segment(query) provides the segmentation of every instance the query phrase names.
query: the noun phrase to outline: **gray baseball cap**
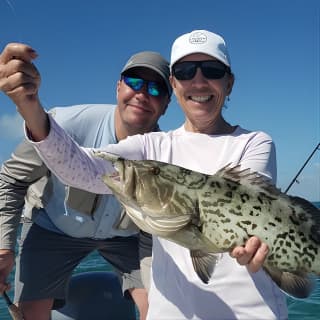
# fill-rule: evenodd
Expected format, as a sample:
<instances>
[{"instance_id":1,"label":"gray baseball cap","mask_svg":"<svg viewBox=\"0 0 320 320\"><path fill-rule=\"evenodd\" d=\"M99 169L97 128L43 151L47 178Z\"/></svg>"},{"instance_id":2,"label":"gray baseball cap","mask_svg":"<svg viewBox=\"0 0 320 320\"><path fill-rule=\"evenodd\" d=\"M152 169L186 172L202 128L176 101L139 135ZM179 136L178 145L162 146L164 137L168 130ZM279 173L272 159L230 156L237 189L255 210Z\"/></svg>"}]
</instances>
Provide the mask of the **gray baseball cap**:
<instances>
[{"instance_id":1,"label":"gray baseball cap","mask_svg":"<svg viewBox=\"0 0 320 320\"><path fill-rule=\"evenodd\" d=\"M163 79L166 85L170 97L172 93L172 88L170 84L169 78L170 74L169 62L162 57L159 53L150 51L144 51L133 55L127 62L121 72L123 74L132 68L141 67L149 68L153 70L159 74Z\"/></svg>"}]
</instances>

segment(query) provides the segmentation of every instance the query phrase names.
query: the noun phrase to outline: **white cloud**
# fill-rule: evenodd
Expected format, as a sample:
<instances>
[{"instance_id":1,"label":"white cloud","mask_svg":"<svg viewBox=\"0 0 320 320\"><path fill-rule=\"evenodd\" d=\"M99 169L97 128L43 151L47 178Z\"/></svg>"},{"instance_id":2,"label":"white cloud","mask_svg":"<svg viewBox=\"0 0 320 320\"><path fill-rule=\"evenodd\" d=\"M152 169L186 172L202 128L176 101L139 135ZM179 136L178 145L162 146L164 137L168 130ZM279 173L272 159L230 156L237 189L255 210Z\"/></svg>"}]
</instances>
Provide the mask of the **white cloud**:
<instances>
[{"instance_id":1,"label":"white cloud","mask_svg":"<svg viewBox=\"0 0 320 320\"><path fill-rule=\"evenodd\" d=\"M11 115L7 114L1 116L0 119L0 126L1 138L4 139L15 140L19 139L23 137L23 122L22 117L17 113L15 113Z\"/></svg>"}]
</instances>

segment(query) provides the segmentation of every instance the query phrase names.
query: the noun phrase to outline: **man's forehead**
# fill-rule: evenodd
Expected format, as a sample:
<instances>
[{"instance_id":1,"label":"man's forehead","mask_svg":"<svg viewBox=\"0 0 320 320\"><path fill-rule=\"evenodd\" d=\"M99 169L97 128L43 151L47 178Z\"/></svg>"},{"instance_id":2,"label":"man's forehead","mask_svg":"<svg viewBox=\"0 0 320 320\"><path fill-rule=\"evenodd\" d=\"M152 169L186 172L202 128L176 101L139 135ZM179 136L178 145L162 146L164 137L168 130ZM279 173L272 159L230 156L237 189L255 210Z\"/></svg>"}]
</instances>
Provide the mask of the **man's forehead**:
<instances>
[{"instance_id":1,"label":"man's forehead","mask_svg":"<svg viewBox=\"0 0 320 320\"><path fill-rule=\"evenodd\" d=\"M149 68L145 67L137 67L131 69L124 73L131 76L133 76L140 77L146 80L161 81L163 81L163 78L155 71Z\"/></svg>"}]
</instances>

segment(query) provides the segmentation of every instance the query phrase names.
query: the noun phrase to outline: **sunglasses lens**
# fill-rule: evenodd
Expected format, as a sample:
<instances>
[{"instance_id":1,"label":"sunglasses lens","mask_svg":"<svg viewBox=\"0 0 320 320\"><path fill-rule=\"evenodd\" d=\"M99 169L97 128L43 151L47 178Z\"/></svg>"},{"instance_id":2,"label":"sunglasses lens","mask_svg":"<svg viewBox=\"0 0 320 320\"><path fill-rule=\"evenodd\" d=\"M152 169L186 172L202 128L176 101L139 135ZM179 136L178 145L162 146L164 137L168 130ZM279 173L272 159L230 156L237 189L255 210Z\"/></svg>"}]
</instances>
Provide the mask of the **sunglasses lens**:
<instances>
[{"instance_id":1,"label":"sunglasses lens","mask_svg":"<svg viewBox=\"0 0 320 320\"><path fill-rule=\"evenodd\" d=\"M175 64L172 70L174 75L176 79L181 80L191 80L195 76L197 68L200 67L203 75L205 77L208 79L218 79L222 78L227 70L226 66L218 61L214 61L210 60L211 61L187 61Z\"/></svg>"},{"instance_id":2,"label":"sunglasses lens","mask_svg":"<svg viewBox=\"0 0 320 320\"><path fill-rule=\"evenodd\" d=\"M149 83L148 81L148 93L152 96L159 96L161 91L158 84L155 82L150 81Z\"/></svg>"},{"instance_id":3,"label":"sunglasses lens","mask_svg":"<svg viewBox=\"0 0 320 320\"><path fill-rule=\"evenodd\" d=\"M152 81L147 81L143 79L130 77L128 76L122 76L122 78L126 85L130 86L129 87L135 91L140 91L146 82L147 86L148 94L152 96L157 97L166 92L161 86L159 83Z\"/></svg>"},{"instance_id":4,"label":"sunglasses lens","mask_svg":"<svg viewBox=\"0 0 320 320\"><path fill-rule=\"evenodd\" d=\"M226 67L222 64L218 62L212 61L204 61L201 66L201 70L204 76L208 79L218 79L222 78L225 74L226 70Z\"/></svg>"},{"instance_id":5,"label":"sunglasses lens","mask_svg":"<svg viewBox=\"0 0 320 320\"><path fill-rule=\"evenodd\" d=\"M127 85L132 89L136 91L140 90L143 86L144 85L144 81L143 79L135 78L124 76L123 75L123 79L126 84Z\"/></svg>"},{"instance_id":6,"label":"sunglasses lens","mask_svg":"<svg viewBox=\"0 0 320 320\"><path fill-rule=\"evenodd\" d=\"M178 63L173 66L173 74L177 80L188 80L192 79L195 75L197 66L195 63L187 61L179 63Z\"/></svg>"}]
</instances>

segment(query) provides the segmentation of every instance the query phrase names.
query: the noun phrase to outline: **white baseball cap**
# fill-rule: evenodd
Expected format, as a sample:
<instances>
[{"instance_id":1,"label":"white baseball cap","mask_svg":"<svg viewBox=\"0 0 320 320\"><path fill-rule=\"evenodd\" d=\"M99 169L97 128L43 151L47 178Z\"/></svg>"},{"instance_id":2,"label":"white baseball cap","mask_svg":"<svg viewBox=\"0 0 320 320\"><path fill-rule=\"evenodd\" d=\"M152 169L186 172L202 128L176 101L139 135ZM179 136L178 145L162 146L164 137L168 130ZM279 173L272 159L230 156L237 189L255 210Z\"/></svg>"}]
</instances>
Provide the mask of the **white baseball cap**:
<instances>
[{"instance_id":1,"label":"white baseball cap","mask_svg":"<svg viewBox=\"0 0 320 320\"><path fill-rule=\"evenodd\" d=\"M224 39L220 35L210 32L206 30L195 30L191 32L184 34L176 39L172 45L171 54L171 61L170 66L172 67L177 61L186 56L191 54L198 53L203 53L212 56L226 65L231 67L230 59Z\"/></svg>"}]
</instances>

